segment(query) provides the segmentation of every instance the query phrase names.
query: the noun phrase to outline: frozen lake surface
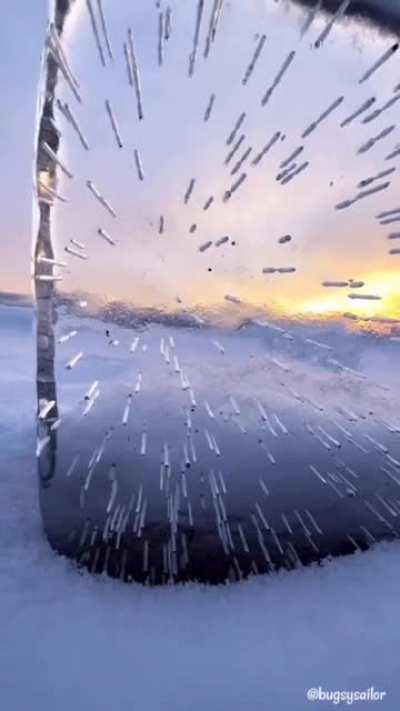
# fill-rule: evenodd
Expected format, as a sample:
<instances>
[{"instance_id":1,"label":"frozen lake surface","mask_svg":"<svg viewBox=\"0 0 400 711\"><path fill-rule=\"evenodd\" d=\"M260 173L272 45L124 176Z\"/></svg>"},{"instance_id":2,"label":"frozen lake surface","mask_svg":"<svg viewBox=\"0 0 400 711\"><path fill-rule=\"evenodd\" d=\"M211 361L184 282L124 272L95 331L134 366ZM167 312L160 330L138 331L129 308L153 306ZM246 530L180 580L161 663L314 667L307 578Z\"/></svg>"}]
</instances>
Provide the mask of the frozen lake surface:
<instances>
[{"instance_id":1,"label":"frozen lake surface","mask_svg":"<svg viewBox=\"0 0 400 711\"><path fill-rule=\"evenodd\" d=\"M302 711L310 707L305 695L308 688L362 690L371 686L387 692L387 698L376 707L393 711L400 703L397 656L400 634L396 623L400 585L398 543L383 544L370 551L338 559L326 565L259 577L245 583L220 587L191 585L153 589L78 573L73 564L53 553L43 535L38 506L35 451L32 316L26 308L6 320L2 310L2 330L7 336L7 348L2 348L0 455L1 459L0 580L0 627L2 631L0 677L2 704L7 711L40 710L131 709L181 711L203 709L214 711L263 710L270 707L277 711ZM371 708L371 703L358 702L355 709ZM10 403L10 381L12 385L12 407Z\"/></svg>"},{"instance_id":2,"label":"frozen lake surface","mask_svg":"<svg viewBox=\"0 0 400 711\"><path fill-rule=\"evenodd\" d=\"M317 337L312 327L290 324L290 330L250 320L236 328L180 323L175 319L140 319L119 308L111 316L76 314L59 307L56 326L55 391L46 399L57 404L42 421L39 441L44 443L40 458L41 509L46 532L53 547L97 573L107 570L113 576L157 583L170 579L221 582L281 567L290 569L299 564L368 547L371 542L397 536L400 461L400 416L396 398L396 374L390 362L398 345L373 336L348 333L343 326L322 325L317 334L324 346L307 335ZM79 352L83 356L73 368L66 367Z\"/></svg>"}]
</instances>

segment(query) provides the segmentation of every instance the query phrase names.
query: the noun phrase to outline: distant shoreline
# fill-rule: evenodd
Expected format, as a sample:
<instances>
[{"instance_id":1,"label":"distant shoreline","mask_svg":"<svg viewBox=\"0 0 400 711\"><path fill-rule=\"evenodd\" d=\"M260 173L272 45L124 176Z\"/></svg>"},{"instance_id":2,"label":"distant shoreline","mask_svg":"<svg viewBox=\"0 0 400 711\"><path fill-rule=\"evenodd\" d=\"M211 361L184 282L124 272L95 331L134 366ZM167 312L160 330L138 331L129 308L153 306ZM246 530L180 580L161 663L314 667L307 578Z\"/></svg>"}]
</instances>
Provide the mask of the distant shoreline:
<instances>
[{"instance_id":1,"label":"distant shoreline","mask_svg":"<svg viewBox=\"0 0 400 711\"><path fill-rule=\"evenodd\" d=\"M33 308L34 304L34 300L32 295L8 292L0 292L0 305L8 306L21 307L29 307Z\"/></svg>"}]
</instances>

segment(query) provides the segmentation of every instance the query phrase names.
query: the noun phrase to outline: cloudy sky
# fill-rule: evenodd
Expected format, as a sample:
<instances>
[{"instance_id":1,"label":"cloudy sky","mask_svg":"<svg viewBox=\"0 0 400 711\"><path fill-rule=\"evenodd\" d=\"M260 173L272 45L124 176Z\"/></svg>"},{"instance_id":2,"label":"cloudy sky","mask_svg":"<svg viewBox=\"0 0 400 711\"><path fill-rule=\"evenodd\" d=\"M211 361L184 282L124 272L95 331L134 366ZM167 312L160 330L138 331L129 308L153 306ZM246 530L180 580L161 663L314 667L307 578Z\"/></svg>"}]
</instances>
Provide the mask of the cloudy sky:
<instances>
[{"instance_id":1,"label":"cloudy sky","mask_svg":"<svg viewBox=\"0 0 400 711\"><path fill-rule=\"evenodd\" d=\"M172 9L172 33L163 48L163 66L158 66L158 10L151 1L134 10L123 0L102 0L115 61L100 64L85 3L79 0L68 22L64 42L68 58L80 84L83 102L79 105L62 79L56 94L71 107L89 141L90 151L85 151L69 123L58 111L55 118L62 133L61 155L74 179L60 178L58 190L69 201L56 207L54 239L59 257L71 238L84 242L89 260L68 257L69 268L59 286L66 291L87 289L96 296L169 309L176 308L178 298L185 306L222 304L227 293L250 305L272 308L291 314L354 311L364 315L400 317L398 286L399 257L387 254L396 243L386 238L397 226L381 226L374 217L381 211L396 207L397 171L367 187L391 181L390 187L339 212L335 205L360 193L359 182L398 165L398 160L385 160L399 143L396 104L365 125L360 120L390 100L400 77L397 53L367 81L359 85L360 76L393 44L393 36L353 19L338 23L318 50L314 43L327 24L327 17L319 13L303 39L300 34L307 14L295 4L254 1L245 5L237 0L226 4L209 57L204 62L203 55L212 3L206 1L194 74L188 78L189 55L192 50L197 3L181 0L168 3ZM22 239L29 257L26 214L15 191L18 182L26 187L31 165L26 146L31 137L35 79L32 65L37 72L40 43L32 41L18 47L17 55L28 90L23 91L16 68L9 72L13 107L26 105L16 118L27 125L6 183L8 200L5 290L27 290L26 270L16 265ZM128 26L132 28L141 78L145 119L138 122L134 92L128 83L123 48ZM299 146L305 146L296 163L309 162L308 168L285 186L275 180L282 162ZM360 293L380 295L380 301L350 301L349 289L323 288L323 280L364 280ZM230 148L225 141L242 111L247 115L236 137L246 136L228 167L223 164ZM296 53L289 68L264 108L260 102L290 52ZM246 87L241 80L263 33L268 37ZM117 212L114 219L89 192L86 181L91 179ZM376 98L373 108L345 128L339 124L368 99ZM341 96L344 101L304 140L303 131ZM119 149L104 105L108 98L118 123L123 146ZM256 167L251 161L278 131L281 137ZM389 127L396 127L368 151L358 154L360 147ZM247 179L226 203L222 196L244 171ZM384 23L395 20L395 5L388 1L378 17ZM132 151L140 150L145 181L138 181ZM295 267L295 273L267 275L262 269ZM202 119L211 94L217 97L208 123ZM248 147L253 150L234 176L229 174ZM192 177L197 180L188 204L184 205L184 195ZM112 247L97 234L100 227L117 243ZM35 14L36 37L43 35L43 20ZM216 240L228 234L230 241L216 248ZM211 195L215 199L207 212L202 207ZM159 235L159 216L164 216L164 233ZM281 245L278 240L289 233L291 241ZM202 253L198 248L210 241L214 244ZM377 4L370 0L364 4L375 11Z\"/></svg>"}]
</instances>

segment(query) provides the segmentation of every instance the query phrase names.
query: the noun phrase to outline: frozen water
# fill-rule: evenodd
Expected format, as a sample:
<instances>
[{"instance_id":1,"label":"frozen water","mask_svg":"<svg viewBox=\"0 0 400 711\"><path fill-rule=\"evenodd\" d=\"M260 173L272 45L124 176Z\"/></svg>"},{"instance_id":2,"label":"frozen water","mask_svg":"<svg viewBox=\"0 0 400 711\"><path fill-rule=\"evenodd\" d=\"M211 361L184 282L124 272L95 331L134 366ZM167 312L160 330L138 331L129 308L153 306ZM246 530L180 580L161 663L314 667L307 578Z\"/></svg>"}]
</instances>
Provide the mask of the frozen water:
<instances>
[{"instance_id":1,"label":"frozen water","mask_svg":"<svg viewBox=\"0 0 400 711\"><path fill-rule=\"evenodd\" d=\"M2 706L9 711L21 711L25 708L70 711L117 709L123 711L138 707L144 711L195 711L206 708L212 711L261 711L270 706L277 711L306 711L310 705L304 696L308 687L321 686L326 689L365 689L371 686L387 692L387 698L377 706L393 711L400 703L397 654L400 632L396 622L400 587L398 543L381 545L362 555L357 554L317 567L253 579L249 582L215 588L195 585L151 589L79 573L71 563L52 552L43 536L36 491L32 413L35 402L32 366L33 359L32 316L30 309L2 308L0 312L1 326L7 348L3 349L0 388L1 427L0 536L0 615L1 643L0 682ZM10 415L5 384L6 378L13 381L14 406ZM367 709L367 704L357 703L356 709Z\"/></svg>"}]
</instances>

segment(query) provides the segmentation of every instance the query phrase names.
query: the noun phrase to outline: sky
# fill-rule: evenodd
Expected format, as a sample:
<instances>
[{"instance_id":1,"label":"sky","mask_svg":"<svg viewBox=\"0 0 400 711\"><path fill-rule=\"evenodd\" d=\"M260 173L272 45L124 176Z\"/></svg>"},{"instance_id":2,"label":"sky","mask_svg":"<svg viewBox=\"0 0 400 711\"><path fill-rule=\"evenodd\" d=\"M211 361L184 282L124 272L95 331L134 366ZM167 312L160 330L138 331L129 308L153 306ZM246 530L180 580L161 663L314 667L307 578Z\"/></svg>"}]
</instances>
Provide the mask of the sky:
<instances>
[{"instance_id":1,"label":"sky","mask_svg":"<svg viewBox=\"0 0 400 711\"><path fill-rule=\"evenodd\" d=\"M89 140L90 150L85 152L70 125L56 111L56 121L62 133L61 155L74 174L73 181L60 176L58 190L69 202L56 205L53 237L59 258L72 236L87 245L88 261L71 256L59 287L65 291L86 290L104 300L120 299L138 305L170 310L183 306L219 307L229 295L247 304L291 315L351 311L367 316L400 317L398 288L398 257L388 255L390 229L376 223L376 213L396 206L397 172L390 176L390 188L339 212L334 205L355 195L358 182L396 164L383 160L398 144L398 128L365 154L356 155L361 144L396 122L396 105L366 126L358 121L343 129L339 123L373 95L379 108L391 97L399 76L397 55L363 85L357 84L361 75L393 42L392 37L348 20L337 25L318 51L313 44L328 20L319 15L301 42L300 32L305 15L289 3L268 4L255 0L244 8L238 0L227 4L207 63L201 57L208 25L210 3L206 3L194 76L187 77L188 61L193 41L195 7L189 2L172 1L172 38L164 44L163 67L157 66L157 11L150 1L133 11L121 0L113 3L103 0L115 60L101 68L84 2L71 16L64 39L67 56L82 87L83 105L79 105L62 79L56 94L69 104ZM15 133L15 121L29 125L29 130L19 131L18 146L9 144L11 173L6 180L7 205L4 291L29 290L28 278L31 165L29 151L33 135L36 82L45 20L44 16L28 16L17 19L30 25L29 41L18 49L18 60L9 73L10 90L19 113L8 122L8 133ZM140 123L136 116L134 91L128 84L122 48L128 26L132 26L141 76L145 117ZM306 146L298 164L309 159L310 167L284 187L275 181L280 165L298 145ZM229 172L247 147L252 147L251 160L278 130L284 136L256 168L249 164L249 159L233 178ZM349 289L322 288L323 280L365 280L364 292L382 297L375 301L348 300ZM243 143L228 168L222 165L229 150L226 139L241 111L246 111ZM259 102L290 51L297 51L291 67L265 107ZM303 142L300 133L341 95L344 102ZM241 79L263 31L268 38L247 86L242 86ZM118 213L112 218L90 193L85 182L90 178ZM119 124L124 147L118 149L103 102L108 98ZM249 175L242 187L225 203L222 195L244 169ZM132 149L139 149L146 179L138 182ZM264 275L263 268L295 267L296 273ZM217 97L208 123L202 118L211 93ZM191 178L197 179L188 206L182 200ZM112 247L97 234L100 227L118 243ZM202 207L211 194L215 199L208 212ZM229 242L217 248L214 242L228 234ZM26 198L18 203L15 196L18 184ZM292 240L282 246L278 239L289 233ZM165 218L164 234L159 234L160 214ZM199 253L199 247L212 240L211 248ZM11 21L18 21L11 9Z\"/></svg>"},{"instance_id":2,"label":"sky","mask_svg":"<svg viewBox=\"0 0 400 711\"><path fill-rule=\"evenodd\" d=\"M47 8L47 0L39 0L34 3L3 0L2 5L2 21L0 29L0 63L1 69L0 96L3 109L0 118L0 137L3 168L0 172L0 187L2 198L2 207L0 221L2 236L0 251L2 268L1 273L1 291L10 291L26 293L30 291L31 223L32 211L32 168L37 89L40 66L40 57L45 35Z\"/></svg>"}]
</instances>

